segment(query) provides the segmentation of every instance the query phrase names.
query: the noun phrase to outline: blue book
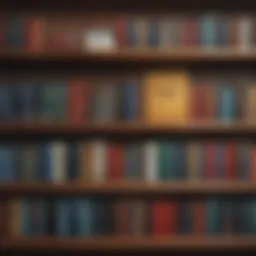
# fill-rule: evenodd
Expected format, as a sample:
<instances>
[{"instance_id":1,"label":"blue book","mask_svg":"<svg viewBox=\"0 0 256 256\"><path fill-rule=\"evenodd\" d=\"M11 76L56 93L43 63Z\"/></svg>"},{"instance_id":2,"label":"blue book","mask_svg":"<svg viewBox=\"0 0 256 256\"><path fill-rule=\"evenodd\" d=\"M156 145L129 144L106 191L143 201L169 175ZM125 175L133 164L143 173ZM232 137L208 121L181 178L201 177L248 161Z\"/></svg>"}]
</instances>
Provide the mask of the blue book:
<instances>
[{"instance_id":1,"label":"blue book","mask_svg":"<svg viewBox=\"0 0 256 256\"><path fill-rule=\"evenodd\" d=\"M37 178L40 180L45 180L50 181L52 178L52 159L51 148L51 144L49 143L41 143L43 144L39 145L39 170L38 168L39 174L38 172Z\"/></svg>"},{"instance_id":2,"label":"blue book","mask_svg":"<svg viewBox=\"0 0 256 256\"><path fill-rule=\"evenodd\" d=\"M206 15L202 17L199 23L200 29L200 38L201 46L206 47L211 47L216 46L217 40L217 20L215 16L213 15Z\"/></svg>"},{"instance_id":3,"label":"blue book","mask_svg":"<svg viewBox=\"0 0 256 256\"><path fill-rule=\"evenodd\" d=\"M134 179L138 179L142 178L141 164L141 150L140 145L136 144L127 144L129 145L125 146L124 153L124 172L125 177L127 180Z\"/></svg>"},{"instance_id":4,"label":"blue book","mask_svg":"<svg viewBox=\"0 0 256 256\"><path fill-rule=\"evenodd\" d=\"M1 145L0 148L0 169L1 167L0 176L0 181L6 182L10 181L14 181L16 178L16 167L17 169L16 155L14 155L18 152L16 152L14 147L9 145Z\"/></svg>"},{"instance_id":5,"label":"blue book","mask_svg":"<svg viewBox=\"0 0 256 256\"><path fill-rule=\"evenodd\" d=\"M159 46L160 44L160 26L158 21L156 20L152 20L150 21L149 21L148 25L147 38L147 42L149 46Z\"/></svg>"},{"instance_id":6,"label":"blue book","mask_svg":"<svg viewBox=\"0 0 256 256\"><path fill-rule=\"evenodd\" d=\"M12 89L10 85L4 84L0 84L0 121L6 121L10 120L14 118L14 103L12 97Z\"/></svg>"},{"instance_id":7,"label":"blue book","mask_svg":"<svg viewBox=\"0 0 256 256\"><path fill-rule=\"evenodd\" d=\"M218 110L218 117L219 117L221 121L225 121L229 122L234 120L235 116L235 108L236 110L235 104L236 100L235 99L235 93L234 88L226 86L222 86L219 91Z\"/></svg>"},{"instance_id":8,"label":"blue book","mask_svg":"<svg viewBox=\"0 0 256 256\"><path fill-rule=\"evenodd\" d=\"M217 178L223 178L225 175L224 165L224 161L225 155L224 156L225 150L225 145L222 143L218 143L216 146L215 163L214 170L215 168L215 175L213 175Z\"/></svg>"},{"instance_id":9,"label":"blue book","mask_svg":"<svg viewBox=\"0 0 256 256\"><path fill-rule=\"evenodd\" d=\"M125 82L122 86L122 103L121 101L122 111L121 116L126 120L133 120L137 118L139 114L139 107L140 101L139 103L138 83L135 81L131 81L129 82Z\"/></svg>"},{"instance_id":10,"label":"blue book","mask_svg":"<svg viewBox=\"0 0 256 256\"><path fill-rule=\"evenodd\" d=\"M32 234L31 211L31 200L27 199L23 199L25 200L21 200L21 217L21 235L24 236L30 236Z\"/></svg>"},{"instance_id":11,"label":"blue book","mask_svg":"<svg viewBox=\"0 0 256 256\"><path fill-rule=\"evenodd\" d=\"M72 213L71 205L72 207L71 200L69 199L58 199L56 203L56 232L58 236L62 237L66 237L71 236L71 211Z\"/></svg>"},{"instance_id":12,"label":"blue book","mask_svg":"<svg viewBox=\"0 0 256 256\"><path fill-rule=\"evenodd\" d=\"M138 38L136 32L136 25L134 20L128 20L127 23L127 38L128 46L136 46L138 43Z\"/></svg>"},{"instance_id":13,"label":"blue book","mask_svg":"<svg viewBox=\"0 0 256 256\"><path fill-rule=\"evenodd\" d=\"M20 97L20 116L23 121L33 121L36 117L38 113L37 114L38 106L37 108L38 101L37 94L37 90L36 86L30 83L26 83L19 85Z\"/></svg>"},{"instance_id":14,"label":"blue book","mask_svg":"<svg viewBox=\"0 0 256 256\"><path fill-rule=\"evenodd\" d=\"M24 42L25 28L25 21L22 17L14 16L6 19L6 25L5 30L6 28L5 34L5 38L7 46L12 48L13 46L14 48L23 46Z\"/></svg>"},{"instance_id":15,"label":"blue book","mask_svg":"<svg viewBox=\"0 0 256 256\"><path fill-rule=\"evenodd\" d=\"M206 202L206 230L207 234L215 234L219 233L221 228L220 225L220 203L217 199L211 198L213 199L208 199Z\"/></svg>"},{"instance_id":16,"label":"blue book","mask_svg":"<svg viewBox=\"0 0 256 256\"><path fill-rule=\"evenodd\" d=\"M75 219L77 228L77 235L81 237L88 237L92 235L93 228L92 217L92 205L90 199L84 199L83 198L75 200L75 205L77 218Z\"/></svg>"}]
</instances>

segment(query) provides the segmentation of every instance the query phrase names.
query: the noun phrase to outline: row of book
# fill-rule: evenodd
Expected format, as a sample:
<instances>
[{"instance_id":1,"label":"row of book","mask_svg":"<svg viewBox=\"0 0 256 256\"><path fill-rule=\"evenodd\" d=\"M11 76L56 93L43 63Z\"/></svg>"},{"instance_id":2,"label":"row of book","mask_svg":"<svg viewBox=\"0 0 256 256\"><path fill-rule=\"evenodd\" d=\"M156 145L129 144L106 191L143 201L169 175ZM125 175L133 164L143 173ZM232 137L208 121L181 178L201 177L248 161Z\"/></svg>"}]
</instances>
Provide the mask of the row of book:
<instances>
[{"instance_id":1,"label":"row of book","mask_svg":"<svg viewBox=\"0 0 256 256\"><path fill-rule=\"evenodd\" d=\"M115 50L125 46L166 47L239 47L243 49L247 49L255 45L256 41L255 26L255 20L252 16L246 15L234 16L230 15L210 14L205 13L200 15L161 15L147 16L143 15L137 16L126 16L112 17L106 16L104 21L95 19L85 18L79 16L67 19L56 17L33 16L33 17L11 16L2 18L1 31L1 47L16 48L20 48L39 51L46 50Z\"/></svg>"},{"instance_id":2,"label":"row of book","mask_svg":"<svg viewBox=\"0 0 256 256\"><path fill-rule=\"evenodd\" d=\"M252 234L256 234L256 222L255 218L256 210L256 202L255 198L249 198L241 200L232 198L207 198L199 201L191 200L184 200L156 199L151 201L142 199L122 199L90 198L81 197L81 198L39 199L26 198L10 202L9 229L10 233L14 236L57 235L61 237L76 236L82 236L86 237L95 236L101 236L114 234L123 235L161 235L184 234L194 233L211 235L225 233Z\"/></svg>"},{"instance_id":3,"label":"row of book","mask_svg":"<svg viewBox=\"0 0 256 256\"><path fill-rule=\"evenodd\" d=\"M108 122L121 120L126 121L133 121L141 119L152 122L156 122L161 119L167 122L175 122L183 120L213 120L223 122L231 122L237 120L256 121L256 85L241 86L237 86L229 82L204 82L187 85L183 85L185 81L178 77L183 75L179 73L162 74L160 73L153 76L149 74L143 81L131 80L101 84L87 84L84 80L79 80L67 82L49 82L40 84L24 82L16 85L10 84L0 84L0 122L10 121L33 122L39 121L83 123L87 121L96 122ZM178 82L180 86L175 86Z\"/></svg>"},{"instance_id":4,"label":"row of book","mask_svg":"<svg viewBox=\"0 0 256 256\"><path fill-rule=\"evenodd\" d=\"M19 181L49 181L61 183L67 181L96 182L128 181L137 180L150 182L159 181L191 180L212 179L240 179L256 181L256 144L248 141L226 141L218 140L196 141L172 141L168 140L156 141L136 142L120 143L97 140L99 141L79 142L71 142L67 143L59 141L20 145L0 145L0 164L1 168L0 177L0 181L5 182L18 180Z\"/></svg>"}]
</instances>

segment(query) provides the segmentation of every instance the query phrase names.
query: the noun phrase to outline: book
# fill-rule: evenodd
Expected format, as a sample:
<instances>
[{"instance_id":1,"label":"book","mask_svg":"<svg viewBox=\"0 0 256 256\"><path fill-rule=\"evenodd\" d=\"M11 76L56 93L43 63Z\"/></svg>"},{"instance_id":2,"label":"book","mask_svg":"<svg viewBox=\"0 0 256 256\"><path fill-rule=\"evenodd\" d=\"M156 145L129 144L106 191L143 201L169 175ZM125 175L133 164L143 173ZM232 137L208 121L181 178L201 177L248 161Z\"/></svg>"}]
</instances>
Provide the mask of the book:
<instances>
[{"instance_id":1,"label":"book","mask_svg":"<svg viewBox=\"0 0 256 256\"><path fill-rule=\"evenodd\" d=\"M177 229L179 234L187 234L191 233L192 229L192 214L191 203L187 200L182 200L178 203L177 212L177 223L178 221L177 227L178 225Z\"/></svg>"},{"instance_id":2,"label":"book","mask_svg":"<svg viewBox=\"0 0 256 256\"><path fill-rule=\"evenodd\" d=\"M235 111L236 109L236 97L234 89L230 86L227 86L225 85L221 87L219 91L218 104L218 117L220 120L220 121L229 123L235 119L236 115Z\"/></svg>"},{"instance_id":3,"label":"book","mask_svg":"<svg viewBox=\"0 0 256 256\"><path fill-rule=\"evenodd\" d=\"M220 202L215 198L210 198L208 199L207 199L205 207L206 207L206 214L205 212L206 220L206 233L209 234L216 234L220 233Z\"/></svg>"},{"instance_id":4,"label":"book","mask_svg":"<svg viewBox=\"0 0 256 256\"><path fill-rule=\"evenodd\" d=\"M139 116L140 110L140 103L139 86L138 82L134 80L134 81L131 80L126 82L122 83L121 94L122 92L121 103L122 110L121 117L125 120L137 120Z\"/></svg>"},{"instance_id":5,"label":"book","mask_svg":"<svg viewBox=\"0 0 256 256\"><path fill-rule=\"evenodd\" d=\"M144 165L144 170L145 180L148 182L154 182L158 180L158 161L159 150L158 143L154 141L147 141L144 145L144 155L143 159Z\"/></svg>"},{"instance_id":6,"label":"book","mask_svg":"<svg viewBox=\"0 0 256 256\"><path fill-rule=\"evenodd\" d=\"M66 168L67 172L67 179L73 181L78 179L79 171L79 163L78 159L79 153L79 146L77 142L71 142L68 144L67 151L67 164ZM64 178L62 178L65 174L63 168L65 166L60 166L62 170L61 169L60 176L62 180ZM62 151L65 150L62 146L61 148L61 154L66 153ZM62 171L63 169L63 173Z\"/></svg>"},{"instance_id":7,"label":"book","mask_svg":"<svg viewBox=\"0 0 256 256\"><path fill-rule=\"evenodd\" d=\"M79 168L79 172L78 177L79 177L78 181L80 181L84 183L92 181L92 174L93 176L92 169L92 143L88 142L82 142L79 147L78 154Z\"/></svg>"},{"instance_id":8,"label":"book","mask_svg":"<svg viewBox=\"0 0 256 256\"><path fill-rule=\"evenodd\" d=\"M53 171L52 166L51 144L50 142L44 142L39 145L38 152L38 172L36 176L37 179L41 181L51 181L52 179L52 175Z\"/></svg>"},{"instance_id":9,"label":"book","mask_svg":"<svg viewBox=\"0 0 256 256\"><path fill-rule=\"evenodd\" d=\"M25 237L31 235L31 232L32 228L30 219L31 213L31 199L22 199L21 202L21 217L20 215L21 221L21 235Z\"/></svg>"},{"instance_id":10,"label":"book","mask_svg":"<svg viewBox=\"0 0 256 256\"><path fill-rule=\"evenodd\" d=\"M201 235L205 233L206 229L206 212L205 201L201 200L196 200L198 201L194 201L191 206L192 224L192 233L199 235L197 234L200 234Z\"/></svg>"},{"instance_id":11,"label":"book","mask_svg":"<svg viewBox=\"0 0 256 256\"><path fill-rule=\"evenodd\" d=\"M138 42L138 36L136 30L136 23L134 18L128 18L127 21L127 42L128 46L137 46Z\"/></svg>"},{"instance_id":12,"label":"book","mask_svg":"<svg viewBox=\"0 0 256 256\"><path fill-rule=\"evenodd\" d=\"M62 183L66 181L67 179L67 161L66 161L68 156L67 153L67 148L65 143L60 141L57 141L51 144L51 153L50 151L51 157L51 181L58 183Z\"/></svg>"},{"instance_id":13,"label":"book","mask_svg":"<svg viewBox=\"0 0 256 256\"><path fill-rule=\"evenodd\" d=\"M200 161L202 161L202 146L200 142L196 141L192 141L187 143L187 148L186 150L187 154L185 162L187 165L187 178L193 180L198 180L201 176L200 170L201 164L200 166Z\"/></svg>"},{"instance_id":14,"label":"book","mask_svg":"<svg viewBox=\"0 0 256 256\"><path fill-rule=\"evenodd\" d=\"M238 37L237 42L238 40L238 45L239 49L245 51L250 50L250 49L252 45L252 21L251 17L245 15L241 17L239 17L238 22L238 31L237 35Z\"/></svg>"},{"instance_id":15,"label":"book","mask_svg":"<svg viewBox=\"0 0 256 256\"><path fill-rule=\"evenodd\" d=\"M217 30L216 34L216 42L217 46L222 47L228 47L229 39L230 28L229 25L230 25L229 22L230 17L224 16L225 15L220 15L219 17L218 15L216 29Z\"/></svg>"},{"instance_id":16,"label":"book","mask_svg":"<svg viewBox=\"0 0 256 256\"><path fill-rule=\"evenodd\" d=\"M68 103L67 110L68 120L73 123L83 123L88 120L90 111L89 106L89 89L85 82L81 80L73 80L69 82L68 87L68 94L67 105Z\"/></svg>"},{"instance_id":17,"label":"book","mask_svg":"<svg viewBox=\"0 0 256 256\"><path fill-rule=\"evenodd\" d=\"M8 206L5 208L8 208L9 218L6 216L2 216L4 217L6 217L2 219L6 222L7 220L8 219L9 222L8 225L8 235L12 237L19 237L22 235L21 230L21 200L19 199L13 199L15 200L8 201L9 208ZM1 205L1 211L5 212L4 211L4 206Z\"/></svg>"},{"instance_id":18,"label":"book","mask_svg":"<svg viewBox=\"0 0 256 256\"><path fill-rule=\"evenodd\" d=\"M202 47L211 48L216 46L217 40L217 17L213 14L206 14L201 17L199 22L200 30L200 44Z\"/></svg>"},{"instance_id":19,"label":"book","mask_svg":"<svg viewBox=\"0 0 256 256\"><path fill-rule=\"evenodd\" d=\"M150 73L145 76L143 84L144 102L144 118L146 122L153 123L170 124L183 123L188 121L189 113L189 92L190 94L189 85L189 80L188 76L185 72L179 71L172 71L168 72L156 72Z\"/></svg>"},{"instance_id":20,"label":"book","mask_svg":"<svg viewBox=\"0 0 256 256\"><path fill-rule=\"evenodd\" d=\"M37 179L37 171L39 167L39 159L38 148L35 143L29 144L31 143L22 145L20 150L19 151L19 179L22 181L33 181Z\"/></svg>"},{"instance_id":21,"label":"book","mask_svg":"<svg viewBox=\"0 0 256 256\"><path fill-rule=\"evenodd\" d=\"M151 19L150 21L149 19L147 26L148 24L147 35L147 45L151 47L156 47L160 45L160 25L157 19Z\"/></svg>"},{"instance_id":22,"label":"book","mask_svg":"<svg viewBox=\"0 0 256 256\"><path fill-rule=\"evenodd\" d=\"M20 48L24 46L25 25L25 21L24 17L18 16L13 16L11 17L7 17L5 20L5 34L4 32L5 45L9 48Z\"/></svg>"},{"instance_id":23,"label":"book","mask_svg":"<svg viewBox=\"0 0 256 256\"><path fill-rule=\"evenodd\" d=\"M245 114L245 119L249 122L255 122L256 118L256 104L255 100L256 94L256 86L252 85L251 87L251 85L246 88L246 93L244 104L245 102L245 111L244 116Z\"/></svg>"},{"instance_id":24,"label":"book","mask_svg":"<svg viewBox=\"0 0 256 256\"><path fill-rule=\"evenodd\" d=\"M119 181L124 178L124 152L122 146L118 143L116 143L112 142L114 143L109 143L109 144L107 148L107 159L108 163L107 168L107 177L109 181Z\"/></svg>"},{"instance_id":25,"label":"book","mask_svg":"<svg viewBox=\"0 0 256 256\"><path fill-rule=\"evenodd\" d=\"M124 149L124 162L123 166L124 170L124 176L125 180L141 180L143 179L142 162L141 164L142 152L142 147L137 143L130 143L126 145L125 145L123 151Z\"/></svg>"},{"instance_id":26,"label":"book","mask_svg":"<svg viewBox=\"0 0 256 256\"><path fill-rule=\"evenodd\" d=\"M103 182L106 180L107 176L107 163L108 165L107 158L107 145L105 141L93 141L91 145L91 165L92 181L95 182Z\"/></svg>"},{"instance_id":27,"label":"book","mask_svg":"<svg viewBox=\"0 0 256 256\"><path fill-rule=\"evenodd\" d=\"M35 84L29 83L23 83L19 85L18 84L19 92L19 98L20 102L19 107L20 117L22 121L27 121L32 122L30 121L35 121L38 116L38 112L39 108L38 101L39 97L38 96L38 91Z\"/></svg>"},{"instance_id":28,"label":"book","mask_svg":"<svg viewBox=\"0 0 256 256\"><path fill-rule=\"evenodd\" d=\"M96 88L95 89L94 93L93 114L93 121L98 122L107 122L114 121L117 117L118 102L118 98L117 87L113 84L109 83L111 84L104 84L100 85Z\"/></svg>"},{"instance_id":29,"label":"book","mask_svg":"<svg viewBox=\"0 0 256 256\"><path fill-rule=\"evenodd\" d=\"M15 180L17 176L17 163L15 147L11 145L6 145L8 144L4 145L1 145L0 148L0 164L1 168L0 177L0 182L6 182L15 181Z\"/></svg>"},{"instance_id":30,"label":"book","mask_svg":"<svg viewBox=\"0 0 256 256\"><path fill-rule=\"evenodd\" d=\"M236 179L249 180L251 176L250 172L251 168L251 151L252 145L248 141L244 141L239 143L237 148L236 167L236 175L234 175L238 178Z\"/></svg>"},{"instance_id":31,"label":"book","mask_svg":"<svg viewBox=\"0 0 256 256\"><path fill-rule=\"evenodd\" d=\"M216 159L216 145L215 141L207 141L204 146L204 167L203 172L204 170L203 176L204 178L209 179L215 179L213 178L217 175L215 163Z\"/></svg>"},{"instance_id":32,"label":"book","mask_svg":"<svg viewBox=\"0 0 256 256\"><path fill-rule=\"evenodd\" d=\"M25 40L26 48L30 51L35 52L39 52L44 50L46 45L46 34L48 26L48 24L45 18L43 17L31 17L33 16L26 18L26 29Z\"/></svg>"},{"instance_id":33,"label":"book","mask_svg":"<svg viewBox=\"0 0 256 256\"><path fill-rule=\"evenodd\" d=\"M236 166L237 148L237 143L234 141L228 141L225 146L224 151L224 164L225 178L230 179L235 179L236 177L236 170L237 166Z\"/></svg>"},{"instance_id":34,"label":"book","mask_svg":"<svg viewBox=\"0 0 256 256\"><path fill-rule=\"evenodd\" d=\"M60 237L70 237L71 235L71 210L72 212L71 205L71 200L67 198L61 198L56 201L56 219L55 217L56 225L56 234Z\"/></svg>"},{"instance_id":35,"label":"book","mask_svg":"<svg viewBox=\"0 0 256 256\"><path fill-rule=\"evenodd\" d=\"M11 86L5 83L1 83L0 86L0 121L9 121L14 118L14 103L12 99L12 90Z\"/></svg>"},{"instance_id":36,"label":"book","mask_svg":"<svg viewBox=\"0 0 256 256\"><path fill-rule=\"evenodd\" d=\"M220 142L217 143L215 149L215 156L214 177L218 179L224 179L226 176L225 164L225 160L228 160L225 157L225 151L226 143L220 141Z\"/></svg>"}]
</instances>

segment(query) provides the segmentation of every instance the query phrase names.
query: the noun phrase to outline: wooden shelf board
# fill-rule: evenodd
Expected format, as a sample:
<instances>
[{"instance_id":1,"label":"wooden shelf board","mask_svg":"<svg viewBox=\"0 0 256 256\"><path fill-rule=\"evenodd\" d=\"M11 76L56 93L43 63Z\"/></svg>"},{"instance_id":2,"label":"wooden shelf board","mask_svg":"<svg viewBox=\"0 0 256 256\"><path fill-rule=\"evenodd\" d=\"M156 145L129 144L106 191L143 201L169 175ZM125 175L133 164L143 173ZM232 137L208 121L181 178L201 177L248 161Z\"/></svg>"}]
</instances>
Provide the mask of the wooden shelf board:
<instances>
[{"instance_id":1,"label":"wooden shelf board","mask_svg":"<svg viewBox=\"0 0 256 256\"><path fill-rule=\"evenodd\" d=\"M45 251L49 250L66 251L107 251L130 250L178 250L183 251L190 250L202 250L206 249L217 250L230 250L232 251L242 249L251 249L256 250L256 236L233 236L223 235L210 237L204 236L199 236L189 235L187 236L157 237L120 237L92 238L87 239L75 238L49 238L45 237L16 239L5 239L2 243L2 249L7 250L30 251L37 250L41 250Z\"/></svg>"},{"instance_id":2,"label":"wooden shelf board","mask_svg":"<svg viewBox=\"0 0 256 256\"><path fill-rule=\"evenodd\" d=\"M0 60L11 60L34 61L83 61L96 62L100 61L119 62L143 62L147 61L158 62L189 62L216 61L220 62L233 61L256 61L256 51L242 51L238 49L222 49L218 48L214 49L184 48L178 48L169 50L167 49L156 49L135 48L133 49L126 49L110 52L44 52L18 51L8 51L0 52Z\"/></svg>"},{"instance_id":3,"label":"wooden shelf board","mask_svg":"<svg viewBox=\"0 0 256 256\"><path fill-rule=\"evenodd\" d=\"M142 182L130 181L132 182L100 183L89 183L73 182L62 184L57 184L42 182L32 182L0 184L0 195L9 197L15 195L31 194L32 195L41 194L52 195L67 194L71 195L88 194L92 194L117 195L121 194L134 195L145 195L150 194L154 195L159 194L183 194L187 195L194 194L237 194L256 194L256 183L254 183L243 181L191 181L169 182L164 183L160 182L153 184Z\"/></svg>"},{"instance_id":4,"label":"wooden shelf board","mask_svg":"<svg viewBox=\"0 0 256 256\"><path fill-rule=\"evenodd\" d=\"M14 134L16 135L24 133L31 134L40 134L44 133L51 134L66 134L70 133L89 134L101 133L112 134L153 134L157 133L162 134L168 134L172 133L183 134L190 134L215 133L219 134L223 133L234 134L245 133L256 134L256 124L237 122L227 124L223 124L215 122L190 122L182 124L175 124L171 125L163 124L155 124L135 122L126 122L106 123L90 124L60 123L56 124L52 123L18 123L11 122L0 124L0 134Z\"/></svg>"}]
</instances>

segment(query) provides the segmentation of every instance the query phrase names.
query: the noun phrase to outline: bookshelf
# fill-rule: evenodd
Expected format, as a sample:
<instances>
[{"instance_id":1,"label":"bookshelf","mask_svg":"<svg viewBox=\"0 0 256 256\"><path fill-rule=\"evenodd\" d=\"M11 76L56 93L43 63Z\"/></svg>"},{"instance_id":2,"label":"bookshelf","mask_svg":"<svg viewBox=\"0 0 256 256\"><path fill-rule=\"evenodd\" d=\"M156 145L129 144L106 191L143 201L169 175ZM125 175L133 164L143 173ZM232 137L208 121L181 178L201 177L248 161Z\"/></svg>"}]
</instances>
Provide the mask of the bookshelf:
<instances>
[{"instance_id":1,"label":"bookshelf","mask_svg":"<svg viewBox=\"0 0 256 256\"><path fill-rule=\"evenodd\" d=\"M189 49L180 47L170 50L157 48L149 49L136 47L136 49L125 48L109 52L50 51L0 50L0 63L8 69L14 67L9 74L25 67L32 70L28 76L32 76L37 67L47 74L50 70L41 64L48 64L55 68L60 62L62 67L71 65L75 63L82 69L93 64L91 69L96 69L100 66L115 74L115 67L127 67L126 64L130 64L129 70L133 69L135 65L139 67L150 65L152 67L162 64L168 66L186 66L204 69L204 64L218 65L227 67L235 65L244 69L248 63L251 69L256 63L256 49L243 50L232 48L213 49L209 50L195 47ZM93 252L152 252L173 251L177 252L212 251L256 251L256 235L215 235L211 236L194 234L195 235L153 236L114 236L87 238L74 238L40 237L18 238L12 236L2 235L0 229L0 249L6 252L70 252L74 253ZM181 196L188 197L227 196L252 197L256 195L256 180L241 181L229 180L198 181L157 182L153 184L136 181L127 182L123 181L103 183L83 183L74 181L61 184L56 184L48 182L14 182L0 183L0 203L22 196L72 196L91 195L102 196L149 197L154 196L177 197ZM19 138L25 140L31 135L45 138L59 136L63 138L73 135L79 138L86 138L109 135L113 137L118 136L125 139L129 136L135 138L155 136L181 136L191 138L218 136L222 138L239 136L253 138L256 134L256 123L250 122L237 121L224 124L216 121L195 122L188 122L183 124L165 125L150 124L145 122L120 122L110 123L86 123L82 124L68 123L47 123L33 122L29 123L17 122L4 122L0 124L0 137L4 140ZM154 6L147 1L140 1L122 4L118 1L111 1L107 4L99 1L73 1L63 1L63 8L67 14L71 6L75 9L90 7L94 10L109 10L111 5L115 4L114 12L134 13L136 9L152 13L159 9L161 13L167 6L177 7L180 12L190 8L201 11L233 9L236 13L243 9L248 10L256 8L256 3L244 3L244 8L241 8L240 4L232 3L232 8L227 1L208 1L208 7L204 7L203 1L193 1L194 3L184 0L173 3L161 0L159 6L154 11ZM39 12L58 12L59 5L44 1ZM30 8L28 2L22 6L21 1L17 3L16 8L22 7L24 11L33 12L37 7ZM15 10L12 4L17 1L4 2L3 6L6 12Z\"/></svg>"}]
</instances>

